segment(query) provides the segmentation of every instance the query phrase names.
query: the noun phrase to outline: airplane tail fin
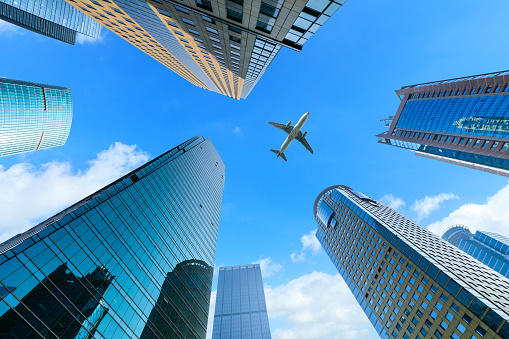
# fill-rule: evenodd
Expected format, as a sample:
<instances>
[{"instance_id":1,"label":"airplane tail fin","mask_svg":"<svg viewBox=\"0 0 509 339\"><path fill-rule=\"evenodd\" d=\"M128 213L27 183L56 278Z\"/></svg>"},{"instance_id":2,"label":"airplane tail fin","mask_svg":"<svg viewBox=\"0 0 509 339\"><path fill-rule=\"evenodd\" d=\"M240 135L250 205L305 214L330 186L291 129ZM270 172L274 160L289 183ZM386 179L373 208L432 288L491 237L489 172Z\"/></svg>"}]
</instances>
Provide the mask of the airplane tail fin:
<instances>
[{"instance_id":1,"label":"airplane tail fin","mask_svg":"<svg viewBox=\"0 0 509 339\"><path fill-rule=\"evenodd\" d=\"M279 156L277 157L281 156L285 162L286 160L287 162L287 159L285 155L283 154L285 153L280 153L280 151L279 150L271 149L270 151L275 153Z\"/></svg>"}]
</instances>

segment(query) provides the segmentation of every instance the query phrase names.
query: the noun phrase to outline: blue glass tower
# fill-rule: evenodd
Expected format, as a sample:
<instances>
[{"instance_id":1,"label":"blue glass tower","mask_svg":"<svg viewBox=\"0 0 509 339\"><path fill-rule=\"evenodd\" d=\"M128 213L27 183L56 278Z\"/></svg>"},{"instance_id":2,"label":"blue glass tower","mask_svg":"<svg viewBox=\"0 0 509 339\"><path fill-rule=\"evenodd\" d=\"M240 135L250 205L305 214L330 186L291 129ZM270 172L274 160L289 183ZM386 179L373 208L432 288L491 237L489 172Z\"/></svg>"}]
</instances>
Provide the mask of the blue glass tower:
<instances>
[{"instance_id":1,"label":"blue glass tower","mask_svg":"<svg viewBox=\"0 0 509 339\"><path fill-rule=\"evenodd\" d=\"M413 150L416 155L504 176L509 177L509 71L493 73L408 86L396 91L402 101L395 115L387 119L389 130L378 135L380 143Z\"/></svg>"},{"instance_id":2,"label":"blue glass tower","mask_svg":"<svg viewBox=\"0 0 509 339\"><path fill-rule=\"evenodd\" d=\"M18 235L0 245L0 337L19 338L205 338L220 208L226 168L209 139L194 137L24 233Z\"/></svg>"},{"instance_id":3,"label":"blue glass tower","mask_svg":"<svg viewBox=\"0 0 509 339\"><path fill-rule=\"evenodd\" d=\"M212 339L240 338L245 339L270 339L271 336L265 299L261 272L259 264L224 267L220 267L219 272L218 285L214 318Z\"/></svg>"},{"instance_id":4,"label":"blue glass tower","mask_svg":"<svg viewBox=\"0 0 509 339\"><path fill-rule=\"evenodd\" d=\"M74 45L77 32L94 38L98 38L101 31L101 25L62 0L0 0L0 19L40 34Z\"/></svg>"},{"instance_id":5,"label":"blue glass tower","mask_svg":"<svg viewBox=\"0 0 509 339\"><path fill-rule=\"evenodd\" d=\"M461 225L455 225L446 230L442 236L442 238L470 255L504 276L509 278L509 239L499 234L485 231L477 231L473 235L469 229Z\"/></svg>"},{"instance_id":6,"label":"blue glass tower","mask_svg":"<svg viewBox=\"0 0 509 339\"><path fill-rule=\"evenodd\" d=\"M67 88L0 78L0 156L9 155L64 145L70 132L72 118L72 102L71 91Z\"/></svg>"},{"instance_id":7,"label":"blue glass tower","mask_svg":"<svg viewBox=\"0 0 509 339\"><path fill-rule=\"evenodd\" d=\"M318 239L376 330L383 339L389 338L417 339L434 338L509 339L509 302L507 298L509 289L509 279L505 278L449 243L423 228L390 207L346 186L336 185L323 190L316 199L313 209L318 228L316 235Z\"/></svg>"}]
</instances>

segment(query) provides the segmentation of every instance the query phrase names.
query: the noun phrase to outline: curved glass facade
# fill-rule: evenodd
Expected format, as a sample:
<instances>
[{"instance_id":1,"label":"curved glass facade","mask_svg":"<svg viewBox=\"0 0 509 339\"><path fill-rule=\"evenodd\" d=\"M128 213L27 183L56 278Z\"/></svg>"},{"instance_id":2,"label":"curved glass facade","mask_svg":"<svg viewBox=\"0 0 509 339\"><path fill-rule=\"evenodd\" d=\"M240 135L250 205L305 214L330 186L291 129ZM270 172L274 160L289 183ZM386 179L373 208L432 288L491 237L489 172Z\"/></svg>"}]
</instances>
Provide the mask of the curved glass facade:
<instances>
[{"instance_id":1,"label":"curved glass facade","mask_svg":"<svg viewBox=\"0 0 509 339\"><path fill-rule=\"evenodd\" d=\"M220 209L224 179L224 165L211 142L196 136L44 222L0 245L0 337L36 338L40 336L51 338L202 338L206 330Z\"/></svg>"},{"instance_id":2,"label":"curved glass facade","mask_svg":"<svg viewBox=\"0 0 509 339\"><path fill-rule=\"evenodd\" d=\"M316 236L350 289L373 326L383 339L410 338L414 339L437 338L509 338L509 304L505 297L509 288L509 280L497 274L492 270L402 215L395 210L379 202L372 204L371 198L339 185L328 188L318 196L314 211L318 228ZM318 214L319 205L328 204L335 212L336 226L324 224Z\"/></svg>"},{"instance_id":3,"label":"curved glass facade","mask_svg":"<svg viewBox=\"0 0 509 339\"><path fill-rule=\"evenodd\" d=\"M70 131L72 119L72 97L69 89L60 87L19 81L0 78L0 156L4 156L58 146L65 144Z\"/></svg>"}]
</instances>

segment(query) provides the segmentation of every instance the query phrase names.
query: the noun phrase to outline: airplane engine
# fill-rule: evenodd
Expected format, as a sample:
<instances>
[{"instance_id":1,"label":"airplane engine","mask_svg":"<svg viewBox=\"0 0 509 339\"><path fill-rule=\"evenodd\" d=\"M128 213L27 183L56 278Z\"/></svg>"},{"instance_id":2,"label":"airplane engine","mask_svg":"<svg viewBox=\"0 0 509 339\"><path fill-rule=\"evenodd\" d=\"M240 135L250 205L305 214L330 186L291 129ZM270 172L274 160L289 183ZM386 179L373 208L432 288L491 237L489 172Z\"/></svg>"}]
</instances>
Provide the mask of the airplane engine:
<instances>
[{"instance_id":1,"label":"airplane engine","mask_svg":"<svg viewBox=\"0 0 509 339\"><path fill-rule=\"evenodd\" d=\"M307 131L303 133L302 138L303 138L307 135Z\"/></svg>"},{"instance_id":2,"label":"airplane engine","mask_svg":"<svg viewBox=\"0 0 509 339\"><path fill-rule=\"evenodd\" d=\"M291 124L291 121L289 121L286 126L287 129Z\"/></svg>"}]
</instances>

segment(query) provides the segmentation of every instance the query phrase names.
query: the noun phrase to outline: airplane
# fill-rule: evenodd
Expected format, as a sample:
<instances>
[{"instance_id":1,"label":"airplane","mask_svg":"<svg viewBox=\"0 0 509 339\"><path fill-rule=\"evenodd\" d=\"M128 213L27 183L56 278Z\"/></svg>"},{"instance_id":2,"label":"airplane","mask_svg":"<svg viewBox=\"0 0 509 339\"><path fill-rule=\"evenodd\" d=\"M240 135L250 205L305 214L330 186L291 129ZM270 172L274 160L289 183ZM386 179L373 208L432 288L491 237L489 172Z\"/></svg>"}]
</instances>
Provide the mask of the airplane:
<instances>
[{"instance_id":1,"label":"airplane","mask_svg":"<svg viewBox=\"0 0 509 339\"><path fill-rule=\"evenodd\" d=\"M288 161L284 153L284 152L295 138L298 141L308 150L313 154L313 150L312 149L305 138L307 132L301 133L301 129L307 120L309 116L309 112L306 112L299 120L295 126L291 126L291 120L286 125L273 122L269 122L269 124L282 130L286 132L288 136L284 142L279 150L271 149L271 151L277 154L277 157L281 156L284 161Z\"/></svg>"}]
</instances>

